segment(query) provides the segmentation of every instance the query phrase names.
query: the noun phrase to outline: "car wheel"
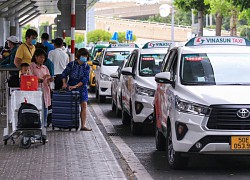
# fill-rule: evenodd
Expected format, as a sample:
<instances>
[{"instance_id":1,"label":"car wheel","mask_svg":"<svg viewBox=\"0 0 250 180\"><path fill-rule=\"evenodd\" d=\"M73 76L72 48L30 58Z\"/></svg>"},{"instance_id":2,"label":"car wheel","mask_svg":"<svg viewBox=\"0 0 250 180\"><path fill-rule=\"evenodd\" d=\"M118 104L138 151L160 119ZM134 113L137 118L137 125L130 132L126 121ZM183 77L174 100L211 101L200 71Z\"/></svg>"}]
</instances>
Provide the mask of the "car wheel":
<instances>
[{"instance_id":1,"label":"car wheel","mask_svg":"<svg viewBox=\"0 0 250 180\"><path fill-rule=\"evenodd\" d=\"M90 92L95 92L95 86L90 86Z\"/></svg>"},{"instance_id":2,"label":"car wheel","mask_svg":"<svg viewBox=\"0 0 250 180\"><path fill-rule=\"evenodd\" d=\"M98 102L103 103L105 103L106 99L106 96L105 96L98 94Z\"/></svg>"},{"instance_id":3,"label":"car wheel","mask_svg":"<svg viewBox=\"0 0 250 180\"><path fill-rule=\"evenodd\" d=\"M122 110L119 109L117 105L116 107L116 111L115 109L116 115L116 116L121 117L122 115Z\"/></svg>"},{"instance_id":4,"label":"car wheel","mask_svg":"<svg viewBox=\"0 0 250 180\"><path fill-rule=\"evenodd\" d=\"M125 125L130 125L131 118L129 114L126 112L124 108L123 107L122 114L122 124Z\"/></svg>"},{"instance_id":5,"label":"car wheel","mask_svg":"<svg viewBox=\"0 0 250 180\"><path fill-rule=\"evenodd\" d=\"M117 106L115 104L113 98L112 99L112 111L116 111Z\"/></svg>"},{"instance_id":6,"label":"car wheel","mask_svg":"<svg viewBox=\"0 0 250 180\"><path fill-rule=\"evenodd\" d=\"M99 91L98 93L98 89L97 87L95 93L96 91L96 98L98 101Z\"/></svg>"},{"instance_id":7,"label":"car wheel","mask_svg":"<svg viewBox=\"0 0 250 180\"><path fill-rule=\"evenodd\" d=\"M166 139L163 134L158 128L157 126L156 111L154 107L153 118L154 118L155 130L155 135L156 149L160 151L165 151L166 149Z\"/></svg>"},{"instance_id":8,"label":"car wheel","mask_svg":"<svg viewBox=\"0 0 250 180\"><path fill-rule=\"evenodd\" d=\"M188 163L189 159L188 157L183 157L181 153L180 152L176 152L173 147L172 135L171 126L172 125L168 124L167 132L166 145L167 154L168 164L170 168L175 169L182 169L186 168Z\"/></svg>"},{"instance_id":9,"label":"car wheel","mask_svg":"<svg viewBox=\"0 0 250 180\"><path fill-rule=\"evenodd\" d=\"M143 128L142 123L138 123L134 122L133 118L131 118L131 133L134 135L141 135L142 134L142 130Z\"/></svg>"}]
</instances>

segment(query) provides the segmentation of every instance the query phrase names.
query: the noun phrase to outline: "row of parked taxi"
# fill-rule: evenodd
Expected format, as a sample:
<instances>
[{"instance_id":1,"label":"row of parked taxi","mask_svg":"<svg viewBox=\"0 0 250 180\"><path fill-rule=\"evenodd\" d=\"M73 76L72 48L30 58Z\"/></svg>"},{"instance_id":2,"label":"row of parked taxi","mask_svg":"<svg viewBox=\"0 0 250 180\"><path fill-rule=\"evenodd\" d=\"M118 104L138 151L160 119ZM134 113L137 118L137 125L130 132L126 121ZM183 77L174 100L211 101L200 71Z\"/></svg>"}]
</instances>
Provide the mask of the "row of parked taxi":
<instances>
[{"instance_id":1,"label":"row of parked taxi","mask_svg":"<svg viewBox=\"0 0 250 180\"><path fill-rule=\"evenodd\" d=\"M92 62L96 66L95 75L95 90L96 96L99 102L104 102L107 96L112 96L112 108L117 115L121 115L123 124L130 124L132 134L141 134L143 125L150 125L155 128L156 148L159 150L167 150L168 163L171 168L178 169L187 167L190 154L250 154L250 63L250 42L246 39L238 37L215 37L196 37L183 44L164 42L150 42L139 48L134 44L120 44L110 45L103 50L98 58Z\"/></svg>"}]
</instances>

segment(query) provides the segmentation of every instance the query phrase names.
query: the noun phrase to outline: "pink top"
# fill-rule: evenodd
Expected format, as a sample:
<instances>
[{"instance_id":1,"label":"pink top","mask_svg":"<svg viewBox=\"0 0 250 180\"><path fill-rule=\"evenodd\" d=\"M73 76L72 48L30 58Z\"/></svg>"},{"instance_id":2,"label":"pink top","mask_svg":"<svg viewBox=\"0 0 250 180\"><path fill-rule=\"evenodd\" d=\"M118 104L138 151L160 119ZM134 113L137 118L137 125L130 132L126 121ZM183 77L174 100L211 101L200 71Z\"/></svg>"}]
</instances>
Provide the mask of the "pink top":
<instances>
[{"instance_id":1,"label":"pink top","mask_svg":"<svg viewBox=\"0 0 250 180\"><path fill-rule=\"evenodd\" d=\"M35 76L36 76L41 79L43 79L43 83L39 83L39 87L43 90L43 93L45 105L46 108L51 105L51 100L50 89L49 85L47 81L49 77L44 78L45 75L49 75L50 76L49 70L48 69L45 65L39 66L33 62L30 65L30 73Z\"/></svg>"}]
</instances>

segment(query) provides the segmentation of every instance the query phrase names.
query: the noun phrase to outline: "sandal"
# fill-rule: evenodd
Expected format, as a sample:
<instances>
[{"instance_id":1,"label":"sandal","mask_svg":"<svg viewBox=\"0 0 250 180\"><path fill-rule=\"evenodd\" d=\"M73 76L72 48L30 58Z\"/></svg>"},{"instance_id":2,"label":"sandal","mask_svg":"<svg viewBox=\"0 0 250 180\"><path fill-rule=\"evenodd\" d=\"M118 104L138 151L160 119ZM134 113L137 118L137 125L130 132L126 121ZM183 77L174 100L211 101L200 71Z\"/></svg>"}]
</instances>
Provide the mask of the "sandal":
<instances>
[{"instance_id":1,"label":"sandal","mask_svg":"<svg viewBox=\"0 0 250 180\"><path fill-rule=\"evenodd\" d=\"M79 130L82 131L92 131L92 129L91 128L83 127Z\"/></svg>"}]
</instances>

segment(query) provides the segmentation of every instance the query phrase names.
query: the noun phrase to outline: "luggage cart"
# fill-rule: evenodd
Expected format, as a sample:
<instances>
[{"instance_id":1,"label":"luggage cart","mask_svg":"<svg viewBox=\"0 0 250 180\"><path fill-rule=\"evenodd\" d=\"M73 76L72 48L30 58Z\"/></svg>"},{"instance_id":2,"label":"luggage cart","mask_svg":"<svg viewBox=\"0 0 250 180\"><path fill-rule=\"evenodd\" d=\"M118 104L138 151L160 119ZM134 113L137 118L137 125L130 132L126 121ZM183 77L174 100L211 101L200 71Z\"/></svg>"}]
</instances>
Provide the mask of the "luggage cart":
<instances>
[{"instance_id":1,"label":"luggage cart","mask_svg":"<svg viewBox=\"0 0 250 180\"><path fill-rule=\"evenodd\" d=\"M3 141L4 139L4 145L7 145L8 140L12 140L13 144L15 144L15 139L16 139L20 136L22 136L20 143L20 147L27 149L31 146L32 143L40 143L45 144L46 142L46 129L43 124L44 111L43 104L44 104L42 91L21 91L17 89L5 88L9 91L6 94L8 100L7 107L11 107L7 109L7 125L5 129L4 127ZM40 113L41 128L19 128L17 127L18 117L18 111L22 103L26 101L34 105L37 107ZM10 128L8 124L13 124ZM10 129L11 129L11 133L9 133ZM10 99L9 97L10 94Z\"/></svg>"}]
</instances>

